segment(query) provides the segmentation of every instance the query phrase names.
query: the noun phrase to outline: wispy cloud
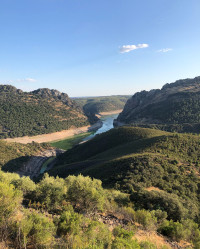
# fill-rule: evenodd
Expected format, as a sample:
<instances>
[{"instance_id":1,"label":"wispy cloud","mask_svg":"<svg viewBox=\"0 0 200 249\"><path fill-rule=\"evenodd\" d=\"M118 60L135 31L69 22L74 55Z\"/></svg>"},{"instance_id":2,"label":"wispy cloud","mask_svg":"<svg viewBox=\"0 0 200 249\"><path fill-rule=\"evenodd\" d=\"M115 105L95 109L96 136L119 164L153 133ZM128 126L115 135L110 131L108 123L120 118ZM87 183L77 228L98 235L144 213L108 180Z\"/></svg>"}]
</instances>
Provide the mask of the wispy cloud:
<instances>
[{"instance_id":1,"label":"wispy cloud","mask_svg":"<svg viewBox=\"0 0 200 249\"><path fill-rule=\"evenodd\" d=\"M156 52L164 53L174 50L171 48L163 48L165 49L161 49Z\"/></svg>"},{"instance_id":2,"label":"wispy cloud","mask_svg":"<svg viewBox=\"0 0 200 249\"><path fill-rule=\"evenodd\" d=\"M17 83L15 82L19 83L24 82L28 82L33 83L37 81L36 79L32 78L23 78L21 79L11 80L7 80L7 83Z\"/></svg>"},{"instance_id":3,"label":"wispy cloud","mask_svg":"<svg viewBox=\"0 0 200 249\"><path fill-rule=\"evenodd\" d=\"M146 48L150 46L147 44L139 44L137 45L124 45L121 47L120 48L120 53L125 53L129 52L133 50L144 48Z\"/></svg>"},{"instance_id":4,"label":"wispy cloud","mask_svg":"<svg viewBox=\"0 0 200 249\"><path fill-rule=\"evenodd\" d=\"M24 81L29 82L36 82L37 80L33 78L27 78L25 79L24 80Z\"/></svg>"}]
</instances>

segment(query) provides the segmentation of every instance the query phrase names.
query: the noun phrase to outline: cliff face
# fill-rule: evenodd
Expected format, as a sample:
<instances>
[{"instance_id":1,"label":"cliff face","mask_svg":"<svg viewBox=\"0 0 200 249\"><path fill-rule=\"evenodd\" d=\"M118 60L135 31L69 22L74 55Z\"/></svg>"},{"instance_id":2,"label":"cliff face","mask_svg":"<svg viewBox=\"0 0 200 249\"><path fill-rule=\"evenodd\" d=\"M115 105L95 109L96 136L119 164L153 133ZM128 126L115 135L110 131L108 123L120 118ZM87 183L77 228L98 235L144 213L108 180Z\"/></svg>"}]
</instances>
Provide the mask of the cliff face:
<instances>
[{"instance_id":1,"label":"cliff face","mask_svg":"<svg viewBox=\"0 0 200 249\"><path fill-rule=\"evenodd\" d=\"M135 94L128 100L121 114L120 114L115 122L116 125L123 124L137 123L140 124L152 124L173 123L177 124L190 122L194 123L196 122L200 122L200 77L195 77L197 78L191 79L179 80L174 83L164 85L160 91L160 89L156 89L149 91L142 91Z\"/></svg>"}]
</instances>

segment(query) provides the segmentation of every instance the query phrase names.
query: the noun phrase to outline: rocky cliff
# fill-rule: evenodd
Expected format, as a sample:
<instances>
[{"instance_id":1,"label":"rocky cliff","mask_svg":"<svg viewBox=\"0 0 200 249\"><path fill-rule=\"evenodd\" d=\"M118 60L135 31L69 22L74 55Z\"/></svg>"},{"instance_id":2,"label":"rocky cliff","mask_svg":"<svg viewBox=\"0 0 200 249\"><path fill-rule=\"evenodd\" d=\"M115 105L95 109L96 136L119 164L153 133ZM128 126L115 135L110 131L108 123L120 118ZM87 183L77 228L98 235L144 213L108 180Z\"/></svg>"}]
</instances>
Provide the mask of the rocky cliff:
<instances>
[{"instance_id":1,"label":"rocky cliff","mask_svg":"<svg viewBox=\"0 0 200 249\"><path fill-rule=\"evenodd\" d=\"M128 100L122 112L115 121L115 125L126 124L171 124L194 123L200 123L200 76L193 79L189 79L179 80L174 83L168 84L168 83L163 86L162 89L154 89L150 91L142 91L135 94Z\"/></svg>"}]
</instances>

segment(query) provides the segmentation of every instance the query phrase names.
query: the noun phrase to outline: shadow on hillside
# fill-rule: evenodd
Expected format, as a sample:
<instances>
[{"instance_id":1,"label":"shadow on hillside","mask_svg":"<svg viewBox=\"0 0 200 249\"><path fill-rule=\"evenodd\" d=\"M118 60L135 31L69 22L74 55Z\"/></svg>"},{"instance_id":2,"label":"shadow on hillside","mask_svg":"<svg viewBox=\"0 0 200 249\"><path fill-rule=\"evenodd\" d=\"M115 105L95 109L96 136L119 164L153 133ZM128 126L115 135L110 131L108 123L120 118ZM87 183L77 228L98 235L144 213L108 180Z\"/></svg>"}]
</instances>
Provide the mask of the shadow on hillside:
<instances>
[{"instance_id":1,"label":"shadow on hillside","mask_svg":"<svg viewBox=\"0 0 200 249\"><path fill-rule=\"evenodd\" d=\"M101 148L92 146L90 147L86 144L77 146L63 154L59 156L54 168L51 169L48 173L54 176L66 177L69 175L74 174L76 175L80 173L83 174L84 170L97 166L100 166L107 162L130 154L134 154L146 152L146 151L151 152L151 151L156 152L154 147L156 143L161 143L166 140L166 135L159 136L150 138L139 139L131 142L123 143L109 149L105 148L106 147Z\"/></svg>"},{"instance_id":2,"label":"shadow on hillside","mask_svg":"<svg viewBox=\"0 0 200 249\"><path fill-rule=\"evenodd\" d=\"M8 172L15 172L21 170L19 169L23 169L23 165L24 167L26 163L30 160L31 156L21 156L21 157L13 159L6 163L2 168L3 171Z\"/></svg>"},{"instance_id":3,"label":"shadow on hillside","mask_svg":"<svg viewBox=\"0 0 200 249\"><path fill-rule=\"evenodd\" d=\"M108 146L109 145L109 141L105 141L105 139L104 139L102 144L101 145L101 141L97 141L93 140L83 144L75 146L75 147L61 155L58 158L57 164L66 164L78 162L85 160L91 159L103 159L103 160L107 158L111 159L117 157L123 156L132 153L138 153L148 148L161 141L166 139L166 135L161 135L163 136L158 136L150 138L135 139L134 141L129 141L118 144L116 143L112 143L112 145Z\"/></svg>"}]
</instances>

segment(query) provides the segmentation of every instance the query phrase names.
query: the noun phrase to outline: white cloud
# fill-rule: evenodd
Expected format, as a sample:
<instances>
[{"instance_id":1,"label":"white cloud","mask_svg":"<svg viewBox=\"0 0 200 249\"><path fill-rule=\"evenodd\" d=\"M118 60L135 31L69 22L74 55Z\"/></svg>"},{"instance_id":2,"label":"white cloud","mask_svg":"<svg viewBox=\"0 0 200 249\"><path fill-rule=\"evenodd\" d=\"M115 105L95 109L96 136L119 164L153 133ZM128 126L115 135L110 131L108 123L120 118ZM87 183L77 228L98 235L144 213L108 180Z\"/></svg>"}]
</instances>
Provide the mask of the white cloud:
<instances>
[{"instance_id":1,"label":"white cloud","mask_svg":"<svg viewBox=\"0 0 200 249\"><path fill-rule=\"evenodd\" d=\"M139 44L137 45L124 45L121 47L120 48L120 53L126 53L131 51L134 50L142 48L146 48L150 46L147 44Z\"/></svg>"},{"instance_id":2,"label":"white cloud","mask_svg":"<svg viewBox=\"0 0 200 249\"><path fill-rule=\"evenodd\" d=\"M33 83L37 81L36 79L32 78L23 78L23 79L9 80L7 80L7 83L11 83L9 84L17 82L19 83L22 82L28 82Z\"/></svg>"},{"instance_id":3,"label":"white cloud","mask_svg":"<svg viewBox=\"0 0 200 249\"><path fill-rule=\"evenodd\" d=\"M171 48L163 48L165 49L161 49L156 52L159 52L164 53L174 50Z\"/></svg>"}]
</instances>

